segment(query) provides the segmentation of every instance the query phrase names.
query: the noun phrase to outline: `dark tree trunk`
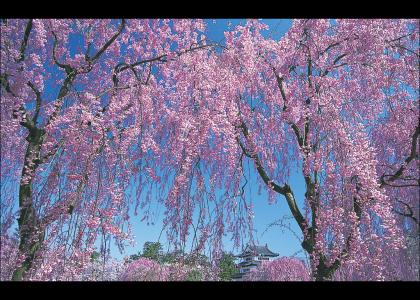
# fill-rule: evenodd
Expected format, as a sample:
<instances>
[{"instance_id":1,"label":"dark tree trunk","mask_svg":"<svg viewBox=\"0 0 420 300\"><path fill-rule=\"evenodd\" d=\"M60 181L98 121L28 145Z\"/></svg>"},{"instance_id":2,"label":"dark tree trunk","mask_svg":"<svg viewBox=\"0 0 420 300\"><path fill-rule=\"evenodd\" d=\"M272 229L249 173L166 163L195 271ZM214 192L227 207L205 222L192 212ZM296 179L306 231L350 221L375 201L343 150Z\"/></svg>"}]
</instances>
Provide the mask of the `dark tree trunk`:
<instances>
[{"instance_id":1,"label":"dark tree trunk","mask_svg":"<svg viewBox=\"0 0 420 300\"><path fill-rule=\"evenodd\" d=\"M338 259L332 264L328 266L325 263L326 260L324 255L321 253L314 254L319 258L319 262L315 267L311 263L312 268L312 272L314 277L316 281L323 281L330 280L340 265L340 260ZM311 255L314 253L314 238L312 229L311 227L306 237L301 245L308 254ZM311 260L312 262L312 257Z\"/></svg>"},{"instance_id":2,"label":"dark tree trunk","mask_svg":"<svg viewBox=\"0 0 420 300\"><path fill-rule=\"evenodd\" d=\"M339 262L337 261L330 266L325 265L325 260L323 256L321 254L321 257L315 271L314 276L316 281L322 281L331 280L331 276L332 277L339 266Z\"/></svg>"},{"instance_id":3,"label":"dark tree trunk","mask_svg":"<svg viewBox=\"0 0 420 300\"><path fill-rule=\"evenodd\" d=\"M24 164L22 170L19 191L19 213L18 224L20 241L19 242L19 252L25 255L25 259L21 266L15 269L11 279L15 281L23 280L27 272L31 267L34 259L44 240L45 231L35 210L33 199L32 183L35 176L35 172L40 162L40 151L44 134L44 130L36 128L32 128L27 138L28 144L25 156Z\"/></svg>"}]
</instances>

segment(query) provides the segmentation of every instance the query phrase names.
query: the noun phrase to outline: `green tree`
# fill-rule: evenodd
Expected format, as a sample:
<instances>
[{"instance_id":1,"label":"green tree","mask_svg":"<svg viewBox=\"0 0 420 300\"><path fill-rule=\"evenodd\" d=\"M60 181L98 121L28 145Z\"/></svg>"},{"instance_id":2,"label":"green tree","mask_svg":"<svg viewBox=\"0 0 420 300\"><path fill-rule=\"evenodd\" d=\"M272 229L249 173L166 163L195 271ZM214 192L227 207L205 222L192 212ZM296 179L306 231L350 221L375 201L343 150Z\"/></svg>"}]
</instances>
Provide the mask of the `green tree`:
<instances>
[{"instance_id":1,"label":"green tree","mask_svg":"<svg viewBox=\"0 0 420 300\"><path fill-rule=\"evenodd\" d=\"M94 262L99 260L100 254L99 252L95 251L93 251L91 255L91 262Z\"/></svg>"},{"instance_id":2,"label":"green tree","mask_svg":"<svg viewBox=\"0 0 420 300\"><path fill-rule=\"evenodd\" d=\"M161 255L162 247L161 243L157 242L145 242L143 248L143 252L142 257L148 258L154 260L158 261Z\"/></svg>"},{"instance_id":3,"label":"green tree","mask_svg":"<svg viewBox=\"0 0 420 300\"><path fill-rule=\"evenodd\" d=\"M140 252L140 251L136 254L130 255L129 257L129 261L131 262L137 260L142 256Z\"/></svg>"},{"instance_id":4,"label":"green tree","mask_svg":"<svg viewBox=\"0 0 420 300\"><path fill-rule=\"evenodd\" d=\"M237 272L234 255L231 253L223 253L223 254L219 261L219 270L220 268L219 274L220 280L224 281L228 281L232 280L233 275Z\"/></svg>"},{"instance_id":5,"label":"green tree","mask_svg":"<svg viewBox=\"0 0 420 300\"><path fill-rule=\"evenodd\" d=\"M187 281L202 281L202 277L203 277L201 272L197 270L191 270L188 274L186 280Z\"/></svg>"},{"instance_id":6,"label":"green tree","mask_svg":"<svg viewBox=\"0 0 420 300\"><path fill-rule=\"evenodd\" d=\"M172 253L166 253L162 255L160 259L161 263L172 263L176 261L176 256Z\"/></svg>"}]
</instances>

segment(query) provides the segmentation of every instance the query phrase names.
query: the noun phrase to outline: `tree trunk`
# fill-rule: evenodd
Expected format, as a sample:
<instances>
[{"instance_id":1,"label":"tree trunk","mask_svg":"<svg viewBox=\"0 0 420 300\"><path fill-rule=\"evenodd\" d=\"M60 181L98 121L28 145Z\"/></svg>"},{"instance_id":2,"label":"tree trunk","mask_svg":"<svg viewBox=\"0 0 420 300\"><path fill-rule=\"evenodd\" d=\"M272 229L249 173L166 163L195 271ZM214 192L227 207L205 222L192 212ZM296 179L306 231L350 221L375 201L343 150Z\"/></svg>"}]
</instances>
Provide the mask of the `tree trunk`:
<instances>
[{"instance_id":1,"label":"tree trunk","mask_svg":"<svg viewBox=\"0 0 420 300\"><path fill-rule=\"evenodd\" d=\"M330 280L333 275L340 265L340 261L337 259L332 265L328 266L325 264L325 260L326 260L324 255L319 253L314 254L319 258L318 264L314 267L312 267L312 271L315 281L323 281ZM311 256L314 252L314 238L312 235L312 228L310 228L307 236L301 244L305 251ZM313 266L312 262L311 266ZM312 261L312 257L311 260Z\"/></svg>"},{"instance_id":2,"label":"tree trunk","mask_svg":"<svg viewBox=\"0 0 420 300\"><path fill-rule=\"evenodd\" d=\"M35 176L35 172L39 164L40 152L44 134L44 130L36 128L32 128L27 138L28 144L25 156L24 165L22 169L19 191L19 213L18 224L20 241L19 242L19 253L25 255L25 259L20 267L16 268L12 276L12 280L17 281L23 280L25 275L32 265L34 259L44 240L45 231L37 215L34 207L33 198L32 183Z\"/></svg>"},{"instance_id":3,"label":"tree trunk","mask_svg":"<svg viewBox=\"0 0 420 300\"><path fill-rule=\"evenodd\" d=\"M338 261L333 264L330 266L326 266L324 257L321 254L321 257L315 271L314 276L316 281L322 281L331 280L331 278L335 272L338 268L339 264Z\"/></svg>"}]
</instances>

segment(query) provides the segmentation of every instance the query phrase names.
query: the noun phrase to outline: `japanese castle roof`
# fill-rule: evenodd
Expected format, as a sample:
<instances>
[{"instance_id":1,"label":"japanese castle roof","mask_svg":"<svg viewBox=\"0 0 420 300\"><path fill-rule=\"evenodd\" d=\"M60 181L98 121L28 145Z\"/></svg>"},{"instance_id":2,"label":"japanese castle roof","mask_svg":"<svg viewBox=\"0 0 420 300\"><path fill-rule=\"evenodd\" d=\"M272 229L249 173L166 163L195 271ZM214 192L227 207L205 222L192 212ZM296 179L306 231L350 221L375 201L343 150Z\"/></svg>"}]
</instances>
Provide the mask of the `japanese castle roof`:
<instances>
[{"instance_id":1,"label":"japanese castle roof","mask_svg":"<svg viewBox=\"0 0 420 300\"><path fill-rule=\"evenodd\" d=\"M268 249L267 243L265 246L250 245L248 244L245 248L242 253L236 256L237 257L242 258L240 257L253 256L263 256L276 257L280 255L277 253L275 253Z\"/></svg>"}]
</instances>

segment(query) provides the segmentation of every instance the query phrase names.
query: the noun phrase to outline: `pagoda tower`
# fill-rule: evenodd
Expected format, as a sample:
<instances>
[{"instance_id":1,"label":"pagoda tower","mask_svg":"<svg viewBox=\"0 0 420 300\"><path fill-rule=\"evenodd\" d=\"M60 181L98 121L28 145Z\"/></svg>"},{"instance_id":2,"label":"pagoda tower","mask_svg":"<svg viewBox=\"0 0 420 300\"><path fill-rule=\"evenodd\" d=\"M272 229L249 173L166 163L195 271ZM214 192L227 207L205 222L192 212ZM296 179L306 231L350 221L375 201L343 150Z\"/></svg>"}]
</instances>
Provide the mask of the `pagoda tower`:
<instances>
[{"instance_id":1,"label":"pagoda tower","mask_svg":"<svg viewBox=\"0 0 420 300\"><path fill-rule=\"evenodd\" d=\"M241 280L244 275L248 273L254 268L258 267L262 262L267 261L271 261L280 254L272 252L268 247L266 243L265 246L260 246L248 244L242 252L242 253L234 257L242 260L237 265L238 273L232 278L235 280Z\"/></svg>"}]
</instances>

